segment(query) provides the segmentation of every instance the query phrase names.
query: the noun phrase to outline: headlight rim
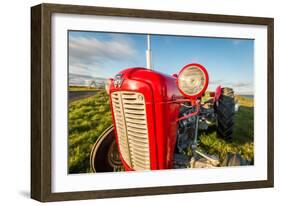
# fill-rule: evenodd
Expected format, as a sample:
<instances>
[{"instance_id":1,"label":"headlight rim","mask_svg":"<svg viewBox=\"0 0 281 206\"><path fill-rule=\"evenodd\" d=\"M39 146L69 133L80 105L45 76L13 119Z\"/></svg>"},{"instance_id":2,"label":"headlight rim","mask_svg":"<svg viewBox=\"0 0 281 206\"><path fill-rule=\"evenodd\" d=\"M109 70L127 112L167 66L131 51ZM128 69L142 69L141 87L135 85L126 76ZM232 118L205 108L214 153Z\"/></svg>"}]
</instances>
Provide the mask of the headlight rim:
<instances>
[{"instance_id":1,"label":"headlight rim","mask_svg":"<svg viewBox=\"0 0 281 206\"><path fill-rule=\"evenodd\" d=\"M179 90L183 95L184 96L191 99L195 99L203 95L207 89L209 82L209 77L208 73L206 69L203 65L196 63L191 63L186 65L179 71L177 81L177 86ZM182 72L189 68L193 68L191 67L196 67L200 69L203 73L205 77L205 83L202 89L198 93L191 95L186 93L180 88L179 83L179 78Z\"/></svg>"}]
</instances>

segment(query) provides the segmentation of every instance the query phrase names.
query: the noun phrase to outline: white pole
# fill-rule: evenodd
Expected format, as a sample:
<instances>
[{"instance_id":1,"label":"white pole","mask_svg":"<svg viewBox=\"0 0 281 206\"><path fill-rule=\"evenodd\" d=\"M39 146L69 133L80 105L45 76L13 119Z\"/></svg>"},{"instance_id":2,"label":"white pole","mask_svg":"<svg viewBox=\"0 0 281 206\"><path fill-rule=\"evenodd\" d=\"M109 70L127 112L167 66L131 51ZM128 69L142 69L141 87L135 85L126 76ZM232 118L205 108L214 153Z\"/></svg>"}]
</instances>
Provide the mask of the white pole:
<instances>
[{"instance_id":1,"label":"white pole","mask_svg":"<svg viewBox=\"0 0 281 206\"><path fill-rule=\"evenodd\" d=\"M146 55L146 59L147 69L151 69L152 71L151 56L151 47L150 42L151 44L150 40L150 36L148 33L147 38L147 46Z\"/></svg>"}]
</instances>

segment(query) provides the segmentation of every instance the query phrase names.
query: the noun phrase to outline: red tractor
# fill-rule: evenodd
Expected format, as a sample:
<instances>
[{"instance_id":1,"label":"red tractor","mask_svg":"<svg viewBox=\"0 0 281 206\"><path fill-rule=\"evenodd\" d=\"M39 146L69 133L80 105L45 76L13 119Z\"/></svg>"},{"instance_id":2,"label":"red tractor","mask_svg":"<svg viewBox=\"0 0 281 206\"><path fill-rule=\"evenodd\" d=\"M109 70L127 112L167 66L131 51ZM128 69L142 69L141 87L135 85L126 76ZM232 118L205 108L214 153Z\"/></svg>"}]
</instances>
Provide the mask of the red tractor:
<instances>
[{"instance_id":1,"label":"red tractor","mask_svg":"<svg viewBox=\"0 0 281 206\"><path fill-rule=\"evenodd\" d=\"M106 89L110 97L110 102L113 122L113 126L109 128L99 137L92 150L91 157L91 165L94 172L109 172L121 170L131 171L146 170L156 170L178 168L203 167L212 167L222 165L218 158L209 155L198 149L198 132L201 130L207 130L210 124L216 125L217 133L219 137L227 140L231 140L233 131L235 108L234 93L231 88L225 88L217 87L216 92L208 92L209 99L202 98L206 92L209 80L208 72L202 65L193 63L187 65L182 68L178 75L175 74L171 76L152 70L143 68L132 68L126 69L118 73L115 78L109 80ZM226 164L242 164L234 154L231 160L228 160Z\"/></svg>"}]
</instances>

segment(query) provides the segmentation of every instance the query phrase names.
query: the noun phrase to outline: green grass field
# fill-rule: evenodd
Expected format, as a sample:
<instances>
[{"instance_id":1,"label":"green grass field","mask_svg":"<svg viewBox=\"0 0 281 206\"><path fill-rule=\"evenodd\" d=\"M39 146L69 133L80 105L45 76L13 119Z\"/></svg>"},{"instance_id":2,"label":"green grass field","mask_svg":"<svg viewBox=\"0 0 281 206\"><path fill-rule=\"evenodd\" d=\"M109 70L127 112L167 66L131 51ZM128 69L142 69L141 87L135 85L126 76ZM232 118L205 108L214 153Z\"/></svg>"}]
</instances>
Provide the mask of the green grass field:
<instances>
[{"instance_id":1,"label":"green grass field","mask_svg":"<svg viewBox=\"0 0 281 206\"><path fill-rule=\"evenodd\" d=\"M69 173L84 173L91 172L90 168L89 159L91 149L96 140L103 131L112 124L112 118L109 105L109 97L103 89L102 91L97 92L94 96L80 100L73 101L69 106L69 138Z\"/></svg>"},{"instance_id":2,"label":"green grass field","mask_svg":"<svg viewBox=\"0 0 281 206\"><path fill-rule=\"evenodd\" d=\"M91 149L96 140L103 131L112 124L112 119L109 104L109 98L105 91L102 90L97 92L94 96L71 102L69 106L69 173L84 173L91 172L90 168L89 159ZM224 158L227 152L239 153L247 160L252 161L254 157L253 128L253 100L240 96L236 96L236 100L239 102L240 106L239 112L235 116L234 140L230 142L225 141L216 137L216 128L214 127L210 128L207 132L201 132L199 139L200 139L199 146L210 154L214 154L219 155L220 159Z\"/></svg>"}]
</instances>

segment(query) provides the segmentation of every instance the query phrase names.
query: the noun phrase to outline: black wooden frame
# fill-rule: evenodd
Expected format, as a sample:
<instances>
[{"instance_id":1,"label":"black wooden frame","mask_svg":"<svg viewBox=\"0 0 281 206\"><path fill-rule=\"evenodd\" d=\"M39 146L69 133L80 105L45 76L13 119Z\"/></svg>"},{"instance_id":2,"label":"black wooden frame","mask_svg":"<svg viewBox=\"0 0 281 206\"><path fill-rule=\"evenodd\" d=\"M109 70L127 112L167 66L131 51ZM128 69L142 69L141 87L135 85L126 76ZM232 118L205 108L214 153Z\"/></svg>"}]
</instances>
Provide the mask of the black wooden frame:
<instances>
[{"instance_id":1,"label":"black wooden frame","mask_svg":"<svg viewBox=\"0 0 281 206\"><path fill-rule=\"evenodd\" d=\"M84 6L49 4L41 4L31 8L31 197L42 202L99 198L120 197L128 196L151 195L211 191L243 189L273 187L274 182L274 95L273 47L274 29L274 21L272 18L250 17L207 14L176 12L114 8ZM237 23L241 24L262 25L267 26L268 40L267 38L268 47L267 51L268 57L267 63L268 93L267 99L268 103L268 123L267 140L268 144L267 153L267 180L261 181L255 181L222 183L193 185L173 186L142 188L89 191L74 192L54 193L51 190L51 133L51 100L52 96L51 91L51 16L55 13L61 13L87 15L116 16L123 17L150 18L158 19L181 20L208 22Z\"/></svg>"}]
</instances>

